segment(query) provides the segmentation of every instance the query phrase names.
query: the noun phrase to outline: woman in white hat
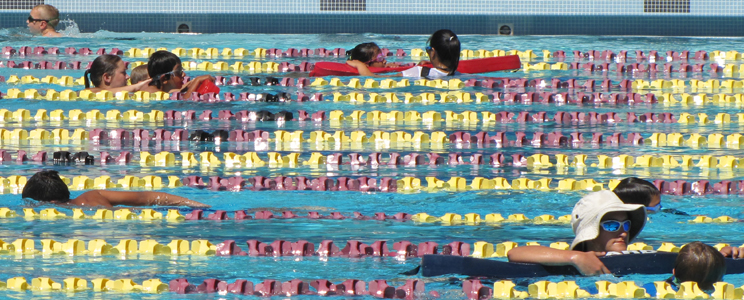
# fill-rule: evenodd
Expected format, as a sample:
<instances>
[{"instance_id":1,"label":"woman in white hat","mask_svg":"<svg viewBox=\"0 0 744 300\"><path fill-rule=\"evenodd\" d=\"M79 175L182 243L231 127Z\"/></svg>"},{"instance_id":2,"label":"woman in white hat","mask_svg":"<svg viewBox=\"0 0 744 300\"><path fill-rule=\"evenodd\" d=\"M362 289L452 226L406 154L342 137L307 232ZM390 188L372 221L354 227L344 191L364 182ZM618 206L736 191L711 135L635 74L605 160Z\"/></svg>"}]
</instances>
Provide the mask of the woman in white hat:
<instances>
[{"instance_id":1,"label":"woman in white hat","mask_svg":"<svg viewBox=\"0 0 744 300\"><path fill-rule=\"evenodd\" d=\"M525 246L515 248L508 252L508 259L513 262L537 263L545 265L572 265L585 275L595 275L611 273L598 258L608 251L627 251L627 246L643 229L646 219L646 211L644 205L624 204L612 191L604 190L585 195L574 207L571 217L572 229L576 235L569 250L562 250L541 246Z\"/></svg>"}]
</instances>

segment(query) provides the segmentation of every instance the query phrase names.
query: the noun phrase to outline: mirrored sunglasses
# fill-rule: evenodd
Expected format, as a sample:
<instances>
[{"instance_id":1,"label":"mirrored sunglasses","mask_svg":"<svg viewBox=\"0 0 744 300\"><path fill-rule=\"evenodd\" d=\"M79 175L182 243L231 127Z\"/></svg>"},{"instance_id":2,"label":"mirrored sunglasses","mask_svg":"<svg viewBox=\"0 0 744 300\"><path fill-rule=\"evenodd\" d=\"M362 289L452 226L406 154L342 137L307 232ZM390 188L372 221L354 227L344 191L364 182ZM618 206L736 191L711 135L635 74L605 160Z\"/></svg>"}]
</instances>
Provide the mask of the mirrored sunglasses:
<instances>
[{"instance_id":1,"label":"mirrored sunglasses","mask_svg":"<svg viewBox=\"0 0 744 300\"><path fill-rule=\"evenodd\" d=\"M615 232L619 230L621 228L626 232L628 232L631 226L631 221L629 220L621 221L613 220L609 220L601 223L601 228L606 231L609 232Z\"/></svg>"}]
</instances>

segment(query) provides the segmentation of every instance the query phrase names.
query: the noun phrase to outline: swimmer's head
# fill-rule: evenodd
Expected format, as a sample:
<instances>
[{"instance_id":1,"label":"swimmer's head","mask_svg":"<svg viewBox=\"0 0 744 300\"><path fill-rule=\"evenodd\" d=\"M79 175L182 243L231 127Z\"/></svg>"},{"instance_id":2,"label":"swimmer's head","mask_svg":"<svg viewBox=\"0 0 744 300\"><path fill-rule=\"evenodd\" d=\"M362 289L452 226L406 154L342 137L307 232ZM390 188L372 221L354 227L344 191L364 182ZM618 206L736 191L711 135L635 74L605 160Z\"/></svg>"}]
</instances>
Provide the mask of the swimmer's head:
<instances>
[{"instance_id":1,"label":"swimmer's head","mask_svg":"<svg viewBox=\"0 0 744 300\"><path fill-rule=\"evenodd\" d=\"M84 78L86 88L90 88L90 82L96 87L106 87L111 88L122 87L126 85L127 76L126 71L126 65L120 56L115 55L101 55L94 60L90 69L85 71Z\"/></svg>"},{"instance_id":2,"label":"swimmer's head","mask_svg":"<svg viewBox=\"0 0 744 300\"><path fill-rule=\"evenodd\" d=\"M131 73L130 79L130 83L133 85L142 81L149 79L148 71L147 68L148 68L147 64L143 64L133 69Z\"/></svg>"},{"instance_id":3,"label":"swimmer's head","mask_svg":"<svg viewBox=\"0 0 744 300\"><path fill-rule=\"evenodd\" d=\"M59 12L54 6L45 4L35 6L31 11L27 23L29 28L32 33L39 34L43 33L46 28L50 29L54 32L56 27L59 23Z\"/></svg>"},{"instance_id":4,"label":"swimmer's head","mask_svg":"<svg viewBox=\"0 0 744 300\"><path fill-rule=\"evenodd\" d=\"M460 42L456 34L450 30L444 29L436 31L429 39L427 51L434 66L438 68L445 67L444 71L447 71L449 75L453 75L457 69L459 63L461 47Z\"/></svg>"},{"instance_id":5,"label":"swimmer's head","mask_svg":"<svg viewBox=\"0 0 744 300\"><path fill-rule=\"evenodd\" d=\"M152 54L148 61L147 66L148 74L152 81L150 84L166 92L171 89L180 89L183 84L183 79L185 75L182 68L180 58L169 51L161 50Z\"/></svg>"},{"instance_id":6,"label":"swimmer's head","mask_svg":"<svg viewBox=\"0 0 744 300\"><path fill-rule=\"evenodd\" d=\"M21 197L33 199L38 201L51 202L65 203L70 201L70 193L68 188L64 181L59 176L58 171L46 170L35 174L28 180L23 189Z\"/></svg>"},{"instance_id":7,"label":"swimmer's head","mask_svg":"<svg viewBox=\"0 0 744 300\"><path fill-rule=\"evenodd\" d=\"M576 236L571 245L570 249L580 251L622 251L627 250L627 246L642 230L645 225L646 217L645 208L641 205L624 204L612 191L604 190L587 194L574 206L571 217L571 225Z\"/></svg>"},{"instance_id":8,"label":"swimmer's head","mask_svg":"<svg viewBox=\"0 0 744 300\"><path fill-rule=\"evenodd\" d=\"M363 62L368 65L372 67L384 67L386 60L380 48L376 43L371 42L369 43L363 43L358 45L351 50L347 51L347 60L357 60Z\"/></svg>"},{"instance_id":9,"label":"swimmer's head","mask_svg":"<svg viewBox=\"0 0 744 300\"><path fill-rule=\"evenodd\" d=\"M722 281L723 277L726 272L726 264L724 256L715 248L701 242L692 242L681 248L676 260L673 272L676 278L679 282L692 281L696 282L701 289L706 290L712 290L714 283Z\"/></svg>"},{"instance_id":10,"label":"swimmer's head","mask_svg":"<svg viewBox=\"0 0 744 300\"><path fill-rule=\"evenodd\" d=\"M657 211L660 207L660 198L661 194L657 187L651 182L635 177L629 177L620 181L613 191L625 204L638 204L646 206L647 210L652 211Z\"/></svg>"}]
</instances>

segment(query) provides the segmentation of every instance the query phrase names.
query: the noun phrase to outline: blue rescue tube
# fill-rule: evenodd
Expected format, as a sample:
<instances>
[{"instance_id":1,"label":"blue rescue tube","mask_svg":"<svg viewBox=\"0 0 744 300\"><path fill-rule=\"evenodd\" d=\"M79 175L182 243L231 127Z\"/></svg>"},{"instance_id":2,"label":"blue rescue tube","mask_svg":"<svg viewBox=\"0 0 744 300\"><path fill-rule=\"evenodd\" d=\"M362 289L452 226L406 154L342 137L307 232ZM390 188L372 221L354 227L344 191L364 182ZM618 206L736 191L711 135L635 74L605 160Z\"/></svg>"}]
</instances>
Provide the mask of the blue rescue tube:
<instances>
[{"instance_id":1,"label":"blue rescue tube","mask_svg":"<svg viewBox=\"0 0 744 300\"><path fill-rule=\"evenodd\" d=\"M507 262L489 259L443 255L424 255L421 264L421 274L426 277L438 276L450 274L456 274L468 276L478 276L498 279L507 278L540 277L558 275L581 275L573 266L544 266L539 264ZM647 251L627 251L622 254L609 255L599 258L615 276L622 276L630 274L671 274L678 253ZM727 274L737 274L744 273L744 259L736 259L726 258Z\"/></svg>"}]
</instances>

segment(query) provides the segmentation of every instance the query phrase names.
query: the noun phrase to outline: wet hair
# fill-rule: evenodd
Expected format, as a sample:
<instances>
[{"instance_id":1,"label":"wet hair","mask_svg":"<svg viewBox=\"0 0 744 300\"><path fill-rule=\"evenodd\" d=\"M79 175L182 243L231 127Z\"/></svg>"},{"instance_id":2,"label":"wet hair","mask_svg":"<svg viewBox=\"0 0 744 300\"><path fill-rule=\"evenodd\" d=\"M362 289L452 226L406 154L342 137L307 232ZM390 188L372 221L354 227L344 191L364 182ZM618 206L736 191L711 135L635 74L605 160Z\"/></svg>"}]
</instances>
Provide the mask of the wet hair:
<instances>
[{"instance_id":1,"label":"wet hair","mask_svg":"<svg viewBox=\"0 0 744 300\"><path fill-rule=\"evenodd\" d=\"M380 48L376 43L371 42L367 43L363 43L358 45L352 49L346 52L347 60L357 60L362 62L367 63L376 58L375 55L375 50Z\"/></svg>"},{"instance_id":2,"label":"wet hair","mask_svg":"<svg viewBox=\"0 0 744 300\"><path fill-rule=\"evenodd\" d=\"M636 177L631 177L621 180L620 182L612 191L626 204L639 204L647 207L650 205L651 201L654 196L660 196L661 194L657 187L653 183Z\"/></svg>"},{"instance_id":3,"label":"wet hair","mask_svg":"<svg viewBox=\"0 0 744 300\"><path fill-rule=\"evenodd\" d=\"M147 68L149 77L153 79L150 85L155 85L158 89L162 89L161 75L168 73L173 71L175 67L181 64L180 58L176 55L168 51L160 50L152 54L149 59L147 64Z\"/></svg>"},{"instance_id":4,"label":"wet hair","mask_svg":"<svg viewBox=\"0 0 744 300\"><path fill-rule=\"evenodd\" d=\"M450 30L444 29L436 31L429 39L428 43L436 52L440 62L447 67L448 75L452 76L456 71L459 63L461 47L460 42L456 34Z\"/></svg>"},{"instance_id":5,"label":"wet hair","mask_svg":"<svg viewBox=\"0 0 744 300\"><path fill-rule=\"evenodd\" d=\"M682 247L675 262L674 272L675 276L679 282L692 281L696 282L701 289L705 290L709 290L713 289L713 284L722 280L723 277L726 272L726 264L724 256L718 250L713 247L698 241L687 244Z\"/></svg>"},{"instance_id":6,"label":"wet hair","mask_svg":"<svg viewBox=\"0 0 744 300\"><path fill-rule=\"evenodd\" d=\"M59 23L59 13L58 9L51 5L43 4L34 7L32 10L38 10L40 14L41 19L47 20L47 24L51 27L56 29L56 27Z\"/></svg>"},{"instance_id":7,"label":"wet hair","mask_svg":"<svg viewBox=\"0 0 744 300\"><path fill-rule=\"evenodd\" d=\"M68 187L60 177L57 171L49 170L44 170L35 174L28 180L23 189L22 194L22 198L28 198L40 201L49 201L68 202L70 199L70 193Z\"/></svg>"},{"instance_id":8,"label":"wet hair","mask_svg":"<svg viewBox=\"0 0 744 300\"><path fill-rule=\"evenodd\" d=\"M90 88L90 82L96 87L101 86L103 74L107 74L113 76L115 72L118 67L118 63L122 60L121 57L114 55L101 55L94 60L92 64L90 69L86 70L84 74L84 82L86 88Z\"/></svg>"},{"instance_id":9,"label":"wet hair","mask_svg":"<svg viewBox=\"0 0 744 300\"><path fill-rule=\"evenodd\" d=\"M149 79L148 71L148 67L146 63L135 68L131 71L130 80L130 84L134 85L135 84L145 80Z\"/></svg>"}]
</instances>

